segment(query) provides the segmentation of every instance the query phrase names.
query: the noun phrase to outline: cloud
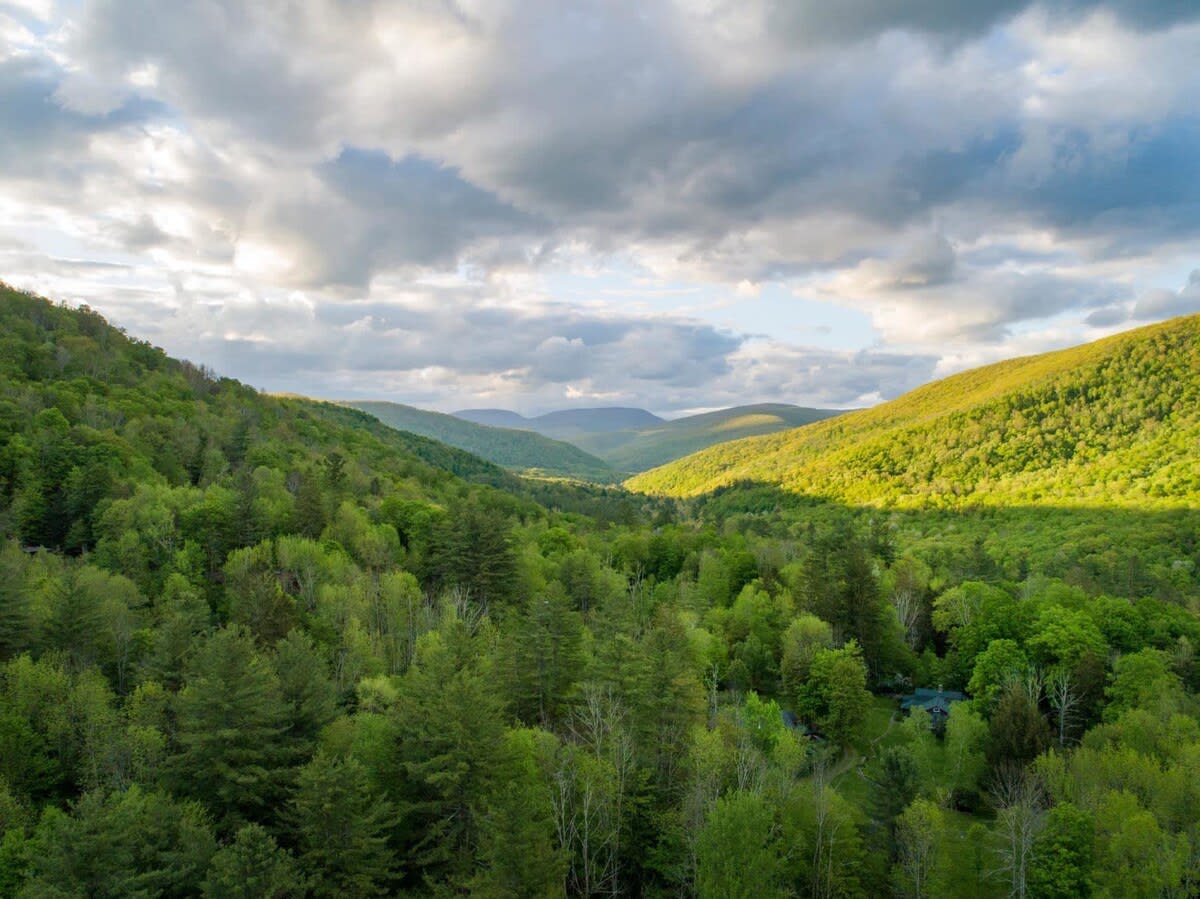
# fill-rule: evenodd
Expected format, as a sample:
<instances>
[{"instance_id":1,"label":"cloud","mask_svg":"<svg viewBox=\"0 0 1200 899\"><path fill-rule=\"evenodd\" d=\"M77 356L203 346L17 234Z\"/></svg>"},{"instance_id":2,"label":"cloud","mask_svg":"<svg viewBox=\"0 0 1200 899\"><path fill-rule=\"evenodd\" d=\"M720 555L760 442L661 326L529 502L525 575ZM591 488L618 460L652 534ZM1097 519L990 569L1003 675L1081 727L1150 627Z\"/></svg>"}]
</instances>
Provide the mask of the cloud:
<instances>
[{"instance_id":1,"label":"cloud","mask_svg":"<svg viewBox=\"0 0 1200 899\"><path fill-rule=\"evenodd\" d=\"M1190 274L1187 284L1178 291L1158 289L1148 291L1139 298L1132 309L1132 318L1139 321L1151 321L1200 312L1200 270L1195 270Z\"/></svg>"},{"instance_id":2,"label":"cloud","mask_svg":"<svg viewBox=\"0 0 1200 899\"><path fill-rule=\"evenodd\" d=\"M869 402L961 359L995 358L1032 328L1053 326L1058 342L1195 308L1193 290L1154 291L1196 265L1200 203L1200 6L1173 0L916 0L912 2L731 0L438 3L219 0L167 5L146 0L0 3L0 249L10 277L91 302L192 357L210 353L224 370L282 388L286 373L357 396L380 390L437 404L457 392L538 406L574 397L646 403L662 410L757 398ZM799 299L762 317L776 291ZM794 346L796 334L820 335L823 347Z\"/></svg>"}]
</instances>

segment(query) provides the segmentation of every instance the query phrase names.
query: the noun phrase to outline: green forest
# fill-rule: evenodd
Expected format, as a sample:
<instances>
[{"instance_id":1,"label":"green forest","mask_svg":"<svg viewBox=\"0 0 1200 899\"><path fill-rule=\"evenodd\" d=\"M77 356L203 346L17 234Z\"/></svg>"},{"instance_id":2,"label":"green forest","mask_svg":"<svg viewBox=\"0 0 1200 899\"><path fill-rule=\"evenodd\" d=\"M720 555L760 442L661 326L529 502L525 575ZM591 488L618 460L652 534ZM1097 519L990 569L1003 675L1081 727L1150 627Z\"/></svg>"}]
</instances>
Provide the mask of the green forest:
<instances>
[{"instance_id":1,"label":"green forest","mask_svg":"<svg viewBox=\"0 0 1200 899\"><path fill-rule=\"evenodd\" d=\"M617 471L641 472L696 452L707 447L740 438L783 431L836 415L836 411L800 407L782 404L761 404L729 408L620 431L578 435L573 438L579 445L600 456Z\"/></svg>"},{"instance_id":2,"label":"green forest","mask_svg":"<svg viewBox=\"0 0 1200 899\"><path fill-rule=\"evenodd\" d=\"M565 478L606 484L619 479L606 463L571 444L549 438L532 431L480 425L457 417L391 402L375 401L346 401L346 405L371 414L390 427L424 436L467 451L509 469L532 476Z\"/></svg>"},{"instance_id":3,"label":"green forest","mask_svg":"<svg viewBox=\"0 0 1200 899\"><path fill-rule=\"evenodd\" d=\"M695 496L744 480L775 484L788 491L850 503L898 508L955 508L1017 505L1146 508L1195 507L1200 496L1200 316L1191 316L1131 331L1081 347L1003 362L947 378L875 407L778 434L725 443L631 479L630 488L650 493Z\"/></svg>"},{"instance_id":4,"label":"green forest","mask_svg":"<svg viewBox=\"0 0 1200 899\"><path fill-rule=\"evenodd\" d=\"M337 405L267 396L121 332L95 313L0 287L0 895L19 897L790 897L1190 897L1200 892L1200 469L1196 457L1199 318L1184 319L1075 350L961 375L886 405L736 446L744 466L710 450L621 488L524 479L481 459ZM946 711L901 710L901 698L919 689L946 697Z\"/></svg>"}]
</instances>

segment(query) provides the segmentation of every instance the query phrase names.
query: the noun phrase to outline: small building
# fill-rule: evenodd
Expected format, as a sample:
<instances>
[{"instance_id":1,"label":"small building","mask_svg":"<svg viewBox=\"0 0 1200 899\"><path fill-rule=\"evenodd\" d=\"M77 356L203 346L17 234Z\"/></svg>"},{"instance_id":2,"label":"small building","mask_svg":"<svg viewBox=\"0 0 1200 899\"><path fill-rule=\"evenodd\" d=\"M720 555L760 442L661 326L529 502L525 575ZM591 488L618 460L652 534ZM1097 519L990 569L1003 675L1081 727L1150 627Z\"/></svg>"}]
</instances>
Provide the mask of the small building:
<instances>
[{"instance_id":1,"label":"small building","mask_svg":"<svg viewBox=\"0 0 1200 899\"><path fill-rule=\"evenodd\" d=\"M967 698L963 692L944 690L940 684L936 689L924 688L919 688L901 699L901 709L906 712L910 712L913 708L920 708L929 713L932 728L939 731L943 728L949 713L950 706L955 702L962 701Z\"/></svg>"}]
</instances>

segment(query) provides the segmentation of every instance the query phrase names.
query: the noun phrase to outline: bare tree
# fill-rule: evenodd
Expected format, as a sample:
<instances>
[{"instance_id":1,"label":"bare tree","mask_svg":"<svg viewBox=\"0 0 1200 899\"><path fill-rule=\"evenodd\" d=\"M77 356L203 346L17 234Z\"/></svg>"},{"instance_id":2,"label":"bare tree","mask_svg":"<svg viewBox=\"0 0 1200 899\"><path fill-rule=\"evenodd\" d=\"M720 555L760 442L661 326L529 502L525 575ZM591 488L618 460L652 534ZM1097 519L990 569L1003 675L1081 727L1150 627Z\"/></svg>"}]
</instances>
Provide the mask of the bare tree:
<instances>
[{"instance_id":1,"label":"bare tree","mask_svg":"<svg viewBox=\"0 0 1200 899\"><path fill-rule=\"evenodd\" d=\"M905 640L909 647L915 649L920 637L921 604L922 598L920 592L911 585L897 585L891 596L891 602L905 633Z\"/></svg>"},{"instance_id":2,"label":"bare tree","mask_svg":"<svg viewBox=\"0 0 1200 899\"><path fill-rule=\"evenodd\" d=\"M833 809L833 793L830 783L829 759L823 756L814 766L812 777L814 824L813 848L810 887L814 899L830 899L836 894L837 886L834 876L834 862L843 822L841 817Z\"/></svg>"},{"instance_id":3,"label":"bare tree","mask_svg":"<svg viewBox=\"0 0 1200 899\"><path fill-rule=\"evenodd\" d=\"M611 772L599 761L575 747L567 747L560 759L554 778L553 802L556 832L560 848L567 852L571 860L567 873L568 889L573 894L586 897L611 892L617 894L615 836Z\"/></svg>"},{"instance_id":4,"label":"bare tree","mask_svg":"<svg viewBox=\"0 0 1200 899\"><path fill-rule=\"evenodd\" d=\"M996 827L1002 841L997 851L1000 858L1000 871L1009 881L1009 896L1018 899L1026 899L1028 892L1028 872L1033 856L1034 841L1044 822L1043 791L1040 781L1020 766L1010 765L1001 768L995 775L990 793L993 804L997 810Z\"/></svg>"},{"instance_id":5,"label":"bare tree","mask_svg":"<svg viewBox=\"0 0 1200 899\"><path fill-rule=\"evenodd\" d=\"M902 872L907 878L913 899L924 899L932 895L932 884L943 836L943 824L940 810L932 801L917 799L898 819L898 858Z\"/></svg>"},{"instance_id":6,"label":"bare tree","mask_svg":"<svg viewBox=\"0 0 1200 899\"><path fill-rule=\"evenodd\" d=\"M1045 682L1047 699L1055 714L1060 748L1065 747L1067 732L1073 725L1080 702L1080 697L1070 673L1062 668L1055 668L1047 675Z\"/></svg>"},{"instance_id":7,"label":"bare tree","mask_svg":"<svg viewBox=\"0 0 1200 899\"><path fill-rule=\"evenodd\" d=\"M611 688L591 685L584 689L582 700L569 728L576 741L607 765L611 772L612 789L609 813L610 842L607 847L610 856L605 879L606 890L615 895L620 894L621 838L624 825L625 801L635 769L635 748L633 738L627 725L625 708Z\"/></svg>"}]
</instances>

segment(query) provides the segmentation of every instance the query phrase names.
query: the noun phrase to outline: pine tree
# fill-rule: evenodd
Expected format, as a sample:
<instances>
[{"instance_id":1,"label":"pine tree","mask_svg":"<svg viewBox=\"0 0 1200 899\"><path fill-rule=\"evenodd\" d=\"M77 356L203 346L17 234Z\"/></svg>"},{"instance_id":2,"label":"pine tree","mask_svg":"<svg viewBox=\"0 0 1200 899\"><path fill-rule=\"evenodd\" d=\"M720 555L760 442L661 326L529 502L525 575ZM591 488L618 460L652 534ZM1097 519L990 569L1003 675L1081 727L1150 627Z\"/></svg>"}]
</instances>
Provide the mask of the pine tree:
<instances>
[{"instance_id":1,"label":"pine tree","mask_svg":"<svg viewBox=\"0 0 1200 899\"><path fill-rule=\"evenodd\" d=\"M561 895L566 874L567 858L557 843L551 785L557 740L551 734L536 730L515 730L505 735L500 773L494 788L485 801L481 829L481 847L482 867L469 885L471 895L487 899L513 896L552 897Z\"/></svg>"},{"instance_id":2,"label":"pine tree","mask_svg":"<svg viewBox=\"0 0 1200 899\"><path fill-rule=\"evenodd\" d=\"M29 648L32 633L31 604L24 576L25 566L24 555L15 541L9 541L0 552L0 663Z\"/></svg>"},{"instance_id":3,"label":"pine tree","mask_svg":"<svg viewBox=\"0 0 1200 899\"><path fill-rule=\"evenodd\" d=\"M561 587L556 583L552 589L530 599L520 615L514 617L505 642L504 661L511 687L508 692L518 717L530 724L536 723L549 727L565 717L574 698L575 686L583 667L583 627L580 614L575 612Z\"/></svg>"},{"instance_id":4,"label":"pine tree","mask_svg":"<svg viewBox=\"0 0 1200 899\"><path fill-rule=\"evenodd\" d=\"M492 674L477 661L477 646L462 623L451 624L445 631L426 634L419 642L417 656L404 677L392 720L396 756L393 764L400 777L395 786L409 862L423 875L456 878L469 877L479 844L482 804L498 775L499 756L504 730L501 703Z\"/></svg>"},{"instance_id":5,"label":"pine tree","mask_svg":"<svg viewBox=\"0 0 1200 899\"><path fill-rule=\"evenodd\" d=\"M241 828L231 843L221 848L213 857L203 888L204 899L296 899L306 894L303 878L300 874L295 859L285 850L281 848L267 830L260 825L252 824Z\"/></svg>"},{"instance_id":6,"label":"pine tree","mask_svg":"<svg viewBox=\"0 0 1200 899\"><path fill-rule=\"evenodd\" d=\"M293 830L299 862L307 877L312 894L319 899L348 896L367 897L387 894L396 863L388 843L388 835L395 823L395 814L391 805L372 794L366 769L352 757L342 759L321 753L299 771L295 796L291 801L287 816Z\"/></svg>"},{"instance_id":7,"label":"pine tree","mask_svg":"<svg viewBox=\"0 0 1200 899\"><path fill-rule=\"evenodd\" d=\"M176 700L178 749L171 763L177 791L205 802L229 827L236 822L265 820L280 794L285 772L293 753L284 737L288 729L288 708L281 695L279 681L268 660L256 652L253 638L243 629L232 627L218 631L208 638L190 664L184 686Z\"/></svg>"}]
</instances>

